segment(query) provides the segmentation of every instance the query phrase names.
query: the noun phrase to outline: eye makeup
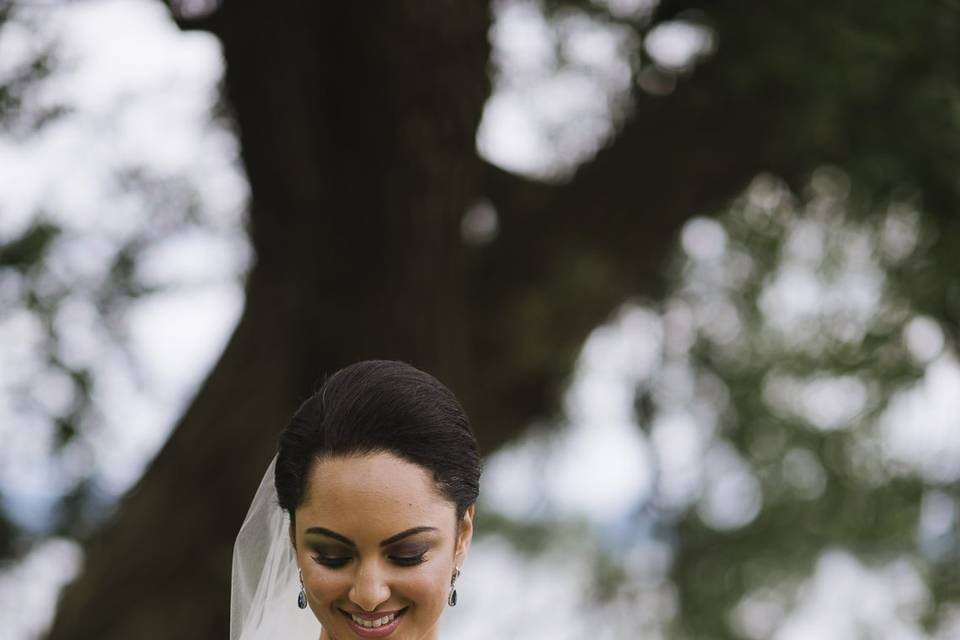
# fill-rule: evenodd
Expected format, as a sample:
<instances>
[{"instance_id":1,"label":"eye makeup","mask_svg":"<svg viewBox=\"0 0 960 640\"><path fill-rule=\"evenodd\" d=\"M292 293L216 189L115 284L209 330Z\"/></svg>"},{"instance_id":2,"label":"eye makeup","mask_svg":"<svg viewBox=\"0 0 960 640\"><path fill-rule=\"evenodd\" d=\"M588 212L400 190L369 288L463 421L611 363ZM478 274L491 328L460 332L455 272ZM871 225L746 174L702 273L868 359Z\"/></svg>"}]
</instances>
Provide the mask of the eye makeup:
<instances>
[{"instance_id":1,"label":"eye makeup","mask_svg":"<svg viewBox=\"0 0 960 640\"><path fill-rule=\"evenodd\" d=\"M414 566L423 562L426 554L430 547L427 543L417 545L407 544L391 550L393 551L388 557L391 561L400 566Z\"/></svg>"},{"instance_id":2,"label":"eye makeup","mask_svg":"<svg viewBox=\"0 0 960 640\"><path fill-rule=\"evenodd\" d=\"M314 553L312 557L318 564L333 568L337 568L343 566L349 562L353 554L352 550L340 545L310 544L309 546Z\"/></svg>"},{"instance_id":3,"label":"eye makeup","mask_svg":"<svg viewBox=\"0 0 960 640\"><path fill-rule=\"evenodd\" d=\"M424 562L426 554L430 548L430 544L413 545L409 544L393 549L387 558L396 565L404 567L415 566ZM345 549L337 549L315 545L313 559L319 564L331 568L340 568L349 563L353 558L353 553Z\"/></svg>"},{"instance_id":4,"label":"eye makeup","mask_svg":"<svg viewBox=\"0 0 960 640\"><path fill-rule=\"evenodd\" d=\"M415 566L425 562L425 552L415 556L389 556L390 559L396 564L400 566Z\"/></svg>"},{"instance_id":5,"label":"eye makeup","mask_svg":"<svg viewBox=\"0 0 960 640\"><path fill-rule=\"evenodd\" d=\"M319 564L331 568L339 568L345 566L350 561L351 557L335 557L316 555L318 556L313 556L314 560Z\"/></svg>"}]
</instances>

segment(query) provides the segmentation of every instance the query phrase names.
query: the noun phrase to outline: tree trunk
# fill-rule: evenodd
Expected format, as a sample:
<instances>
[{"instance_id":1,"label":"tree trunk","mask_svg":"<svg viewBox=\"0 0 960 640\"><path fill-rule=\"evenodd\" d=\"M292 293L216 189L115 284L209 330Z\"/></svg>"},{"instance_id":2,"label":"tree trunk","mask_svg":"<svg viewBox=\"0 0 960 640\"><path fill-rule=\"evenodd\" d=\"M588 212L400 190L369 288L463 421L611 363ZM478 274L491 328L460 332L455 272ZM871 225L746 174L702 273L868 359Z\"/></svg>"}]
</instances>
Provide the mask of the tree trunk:
<instances>
[{"instance_id":1,"label":"tree trunk","mask_svg":"<svg viewBox=\"0 0 960 640\"><path fill-rule=\"evenodd\" d=\"M226 94L238 127L243 159L251 185L250 232L257 258L247 282L245 310L230 343L163 449L103 528L87 542L85 573L64 593L50 639L224 638L228 624L230 554L234 537L283 424L323 375L364 357L401 358L430 371L450 385L466 406L487 454L553 408L585 336L626 298L659 292L662 266L676 232L691 215L710 215L759 171L772 171L796 185L821 161L858 167L886 176L891 156L914 157L915 97L926 95L932 60L882 66L896 93L845 92L852 73L883 50L872 38L848 38L869 48L838 60L832 47L812 48L795 68L791 56L767 56L794 30L803 44L846 32L831 19L802 20L809 8L797 3L797 20L782 17L788 5L765 7L777 17L759 23L737 6L712 10L721 47L662 98L637 93L634 115L612 142L565 185L549 186L518 178L478 160L473 139L488 89L488 4L459 0L334 3L280 0L268 4L227 0L208 18L176 20L181 27L210 30L222 39L226 61ZM459 229L462 214L482 195L496 204L500 234L483 246L464 246ZM942 189L956 200L955 183L937 144L918 166L947 166L943 171L903 172L923 185L946 174ZM683 0L662 0L652 22L673 18L700 6ZM894 104L908 95L897 118L863 118L861 105ZM922 37L915 52L936 52L935 39ZM941 317L955 318L956 304Z\"/></svg>"},{"instance_id":2,"label":"tree trunk","mask_svg":"<svg viewBox=\"0 0 960 640\"><path fill-rule=\"evenodd\" d=\"M482 167L474 152L475 132L487 94L488 8L481 3L436 0L432 2L356 3L277 2L269 5L227 1L218 15L227 66L226 86L237 123L252 195L250 228L257 258L247 284L245 310L228 347L163 449L105 527L86 544L86 571L64 594L50 638L109 639L224 638L228 629L229 577L232 541L286 419L323 376L350 362L369 357L404 359L435 374L461 395L469 396L470 350L466 332L460 218L478 192Z\"/></svg>"},{"instance_id":3,"label":"tree trunk","mask_svg":"<svg viewBox=\"0 0 960 640\"><path fill-rule=\"evenodd\" d=\"M617 138L566 185L549 186L518 178L481 162L475 152L475 130L488 92L488 7L483 3L454 1L328 4L282 0L268 6L226 1L211 19L178 21L182 27L210 29L222 39L226 61L226 91L236 122L251 190L250 231L257 259L247 282L245 310L228 347L162 450L104 527L86 543L86 570L64 593L50 639L113 640L226 636L228 623L230 557L236 532L286 419L324 376L351 362L370 357L403 359L434 373L454 390L471 416L482 450L488 454L554 408L585 336L629 296L654 294L675 233L691 215L711 211L763 166L764 130L748 120L734 122L697 89L680 88L670 99L647 99ZM460 233L461 216L481 196L493 200L499 215L499 235L483 246L465 246ZM723 154L739 144L740 154Z\"/></svg>"}]
</instances>

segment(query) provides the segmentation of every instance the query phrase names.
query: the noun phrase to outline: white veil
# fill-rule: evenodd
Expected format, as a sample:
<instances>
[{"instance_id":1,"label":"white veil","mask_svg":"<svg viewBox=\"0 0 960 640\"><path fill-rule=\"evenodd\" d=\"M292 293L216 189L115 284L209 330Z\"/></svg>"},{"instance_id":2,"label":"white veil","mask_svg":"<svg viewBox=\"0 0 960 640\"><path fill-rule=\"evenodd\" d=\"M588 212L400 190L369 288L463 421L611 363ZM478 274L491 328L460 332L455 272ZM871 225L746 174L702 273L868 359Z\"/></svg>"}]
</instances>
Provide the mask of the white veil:
<instances>
[{"instance_id":1,"label":"white veil","mask_svg":"<svg viewBox=\"0 0 960 640\"><path fill-rule=\"evenodd\" d=\"M300 610L296 604L300 588L296 564L289 536L289 517L279 506L276 493L274 472L276 461L275 456L265 473L238 534L234 548L232 570L230 640L319 640L321 627L310 609Z\"/></svg>"}]
</instances>

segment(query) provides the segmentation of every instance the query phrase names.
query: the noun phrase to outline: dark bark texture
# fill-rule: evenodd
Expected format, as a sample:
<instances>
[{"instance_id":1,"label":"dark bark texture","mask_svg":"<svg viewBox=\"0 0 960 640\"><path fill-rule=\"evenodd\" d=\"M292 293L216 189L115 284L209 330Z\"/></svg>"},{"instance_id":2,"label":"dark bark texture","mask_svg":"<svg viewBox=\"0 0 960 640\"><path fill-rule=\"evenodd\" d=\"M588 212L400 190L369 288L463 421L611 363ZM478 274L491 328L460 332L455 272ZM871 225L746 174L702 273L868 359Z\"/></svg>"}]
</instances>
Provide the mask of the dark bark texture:
<instances>
[{"instance_id":1,"label":"dark bark texture","mask_svg":"<svg viewBox=\"0 0 960 640\"><path fill-rule=\"evenodd\" d=\"M323 376L351 362L370 357L404 359L446 381L467 406L484 452L494 451L536 418L550 415L586 334L628 298L659 293L661 268L676 232L689 217L710 212L741 189L758 170L771 167L786 174L805 166L801 157L775 158L767 135L791 116L774 101L768 110L746 109L756 94L725 94L722 62L705 64L696 83L681 83L671 97L639 97L636 112L612 143L562 185L535 184L483 163L474 150L476 130L489 90L489 8L485 3L457 0L336 3L282 0L268 4L227 0L211 17L178 21L181 27L212 30L222 41L226 63L226 95L234 114L251 189L250 232L257 257L246 286L246 308L227 348L166 444L108 522L85 543L87 569L64 593L49 639L110 640L226 637L228 625L230 556L236 532L286 419ZM499 235L483 245L465 244L461 237L461 217L480 197L493 201L499 216ZM718 110L718 92L729 102Z\"/></svg>"},{"instance_id":2,"label":"dark bark texture","mask_svg":"<svg viewBox=\"0 0 960 640\"><path fill-rule=\"evenodd\" d=\"M474 135L489 88L487 73L489 9L479 2L326 3L286 1L273 4L225 2L213 25L225 48L227 97L235 115L252 193L250 231L257 258L248 280L244 313L224 353L170 439L106 526L88 542L84 576L65 592L50 638L126 639L221 638L227 635L231 542L285 420L324 375L360 358L401 358L433 372L465 396L470 387L470 351L462 277L464 256L459 237L460 217L478 191L482 168L474 153Z\"/></svg>"},{"instance_id":3,"label":"dark bark texture","mask_svg":"<svg viewBox=\"0 0 960 640\"><path fill-rule=\"evenodd\" d=\"M818 163L829 162L848 169L860 184L920 186L945 229L940 238L957 238L955 164L940 160L960 154L955 125L928 127L929 114L955 118L955 93L944 77L955 78L956 14L926 9L904 13L902 3L703 3L661 0L649 24L684 17L698 21L707 6L720 47L692 73L668 80L677 86L665 97L636 92L635 110L611 143L563 184L540 184L487 165L475 153L475 134L489 90L489 4L470 0L399 0L383 3L282 0L266 3L223 0L216 12L201 18L175 18L181 28L210 30L221 39L226 61L225 95L234 115L252 195L249 232L257 255L246 285L246 307L229 345L164 447L103 527L85 542L86 568L64 593L50 636L52 640L112 640L226 637L228 625L230 556L235 533L287 418L324 375L362 358L400 358L428 370L449 384L468 408L484 453L497 449L535 419L549 416L587 333L630 297L654 297L662 290L661 270L677 231L691 216L712 214L760 171L771 171L797 186ZM497 237L479 246L462 241L461 216L480 199L490 199L500 217ZM960 298L931 297L920 301L949 328L960 315ZM957 241L937 240L942 263L955 263ZM599 4L553 1L544 4L597 12Z\"/></svg>"}]
</instances>

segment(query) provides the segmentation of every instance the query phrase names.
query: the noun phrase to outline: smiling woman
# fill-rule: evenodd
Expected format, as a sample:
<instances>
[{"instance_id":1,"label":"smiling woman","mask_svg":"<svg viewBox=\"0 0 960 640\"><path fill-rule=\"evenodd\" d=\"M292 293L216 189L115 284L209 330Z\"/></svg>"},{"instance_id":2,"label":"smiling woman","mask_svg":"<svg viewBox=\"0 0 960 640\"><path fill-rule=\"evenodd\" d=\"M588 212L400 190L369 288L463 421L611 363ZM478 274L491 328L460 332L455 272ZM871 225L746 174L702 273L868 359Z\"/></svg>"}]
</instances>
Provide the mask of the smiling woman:
<instances>
[{"instance_id":1,"label":"smiling woman","mask_svg":"<svg viewBox=\"0 0 960 640\"><path fill-rule=\"evenodd\" d=\"M436 640L439 620L445 605L456 605L455 583L472 538L475 504L479 491L480 461L477 445L467 417L453 394L434 378L404 363L389 361L363 361L332 375L298 410L280 438L278 452L257 493L235 545L232 603L231 640L255 640L281 637L291 640L374 638ZM312 616L298 610L310 607Z\"/></svg>"}]
</instances>

